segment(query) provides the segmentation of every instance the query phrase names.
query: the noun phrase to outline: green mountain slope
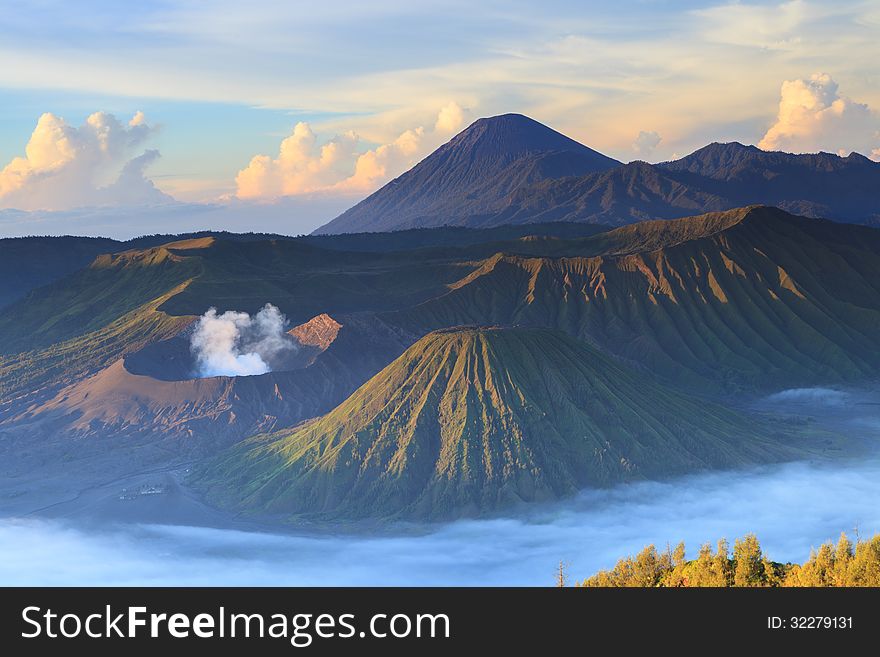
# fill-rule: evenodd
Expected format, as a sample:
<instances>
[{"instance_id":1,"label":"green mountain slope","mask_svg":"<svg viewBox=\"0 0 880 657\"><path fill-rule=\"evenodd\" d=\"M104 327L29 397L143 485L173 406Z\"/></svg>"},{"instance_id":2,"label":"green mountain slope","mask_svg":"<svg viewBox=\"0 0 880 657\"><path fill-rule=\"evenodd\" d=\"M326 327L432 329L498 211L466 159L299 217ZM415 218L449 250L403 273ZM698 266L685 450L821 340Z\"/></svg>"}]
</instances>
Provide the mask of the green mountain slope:
<instances>
[{"instance_id":1,"label":"green mountain slope","mask_svg":"<svg viewBox=\"0 0 880 657\"><path fill-rule=\"evenodd\" d=\"M24 298L8 307L0 315L0 354L10 354L44 348L105 328L160 296L168 296L171 291L181 292L187 283L200 274L200 262L195 258L183 257L171 249L161 246L138 251L127 251L113 255L102 255L96 258L90 266L47 286L29 292Z\"/></svg>"},{"instance_id":2,"label":"green mountain slope","mask_svg":"<svg viewBox=\"0 0 880 657\"><path fill-rule=\"evenodd\" d=\"M197 231L199 232L171 235L146 235L126 241L120 241L108 238L61 236L40 236L0 238L0 308L21 299L30 291L49 284L90 265L99 255L132 250L143 250L169 243L208 237L232 241L263 241L273 239L295 239L273 234L245 233L231 233L223 231Z\"/></svg>"},{"instance_id":3,"label":"green mountain slope","mask_svg":"<svg viewBox=\"0 0 880 657\"><path fill-rule=\"evenodd\" d=\"M390 318L416 333L461 324L547 326L584 339L679 384L735 391L873 378L880 367L880 232L874 229L796 217L774 208L755 207L680 220L634 225L575 242L557 244L554 257L528 257L499 254L487 260L471 274L453 285L449 292Z\"/></svg>"},{"instance_id":4,"label":"green mountain slope","mask_svg":"<svg viewBox=\"0 0 880 657\"><path fill-rule=\"evenodd\" d=\"M177 335L191 322L191 318L170 316L156 309L168 298L185 287L185 282L177 287L97 329L41 347L5 355L0 352L0 423L11 419L18 413L52 397L60 387L76 382L105 367L128 354L136 352L151 343Z\"/></svg>"},{"instance_id":5,"label":"green mountain slope","mask_svg":"<svg viewBox=\"0 0 880 657\"><path fill-rule=\"evenodd\" d=\"M473 329L438 331L424 337L330 413L298 428L250 439L221 454L197 475L197 484L206 490L211 501L240 510L272 514L364 517L391 516L439 518L480 513L517 502L554 499L587 486L601 486L625 480L780 459L792 453L761 426L723 408L674 393L621 366L589 346L559 332L541 329Z\"/></svg>"}]
</instances>

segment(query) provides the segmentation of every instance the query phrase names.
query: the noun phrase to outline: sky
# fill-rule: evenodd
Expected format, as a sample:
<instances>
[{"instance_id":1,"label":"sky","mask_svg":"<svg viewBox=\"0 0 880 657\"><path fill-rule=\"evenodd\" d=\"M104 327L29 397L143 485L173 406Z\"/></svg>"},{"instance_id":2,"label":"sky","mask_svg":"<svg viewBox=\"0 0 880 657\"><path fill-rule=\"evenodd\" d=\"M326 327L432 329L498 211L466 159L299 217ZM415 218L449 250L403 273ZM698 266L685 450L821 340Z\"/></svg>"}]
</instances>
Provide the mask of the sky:
<instances>
[{"instance_id":1,"label":"sky","mask_svg":"<svg viewBox=\"0 0 880 657\"><path fill-rule=\"evenodd\" d=\"M8 0L0 18L0 235L68 232L122 236L175 229L212 228L309 232L407 169L478 117L519 111L621 161L675 159L713 141L739 141L770 150L858 152L880 160L880 2L727 2L717 1L565 2L469 1L280 2L217 0L142 0L136 4L102 1Z\"/></svg>"}]
</instances>

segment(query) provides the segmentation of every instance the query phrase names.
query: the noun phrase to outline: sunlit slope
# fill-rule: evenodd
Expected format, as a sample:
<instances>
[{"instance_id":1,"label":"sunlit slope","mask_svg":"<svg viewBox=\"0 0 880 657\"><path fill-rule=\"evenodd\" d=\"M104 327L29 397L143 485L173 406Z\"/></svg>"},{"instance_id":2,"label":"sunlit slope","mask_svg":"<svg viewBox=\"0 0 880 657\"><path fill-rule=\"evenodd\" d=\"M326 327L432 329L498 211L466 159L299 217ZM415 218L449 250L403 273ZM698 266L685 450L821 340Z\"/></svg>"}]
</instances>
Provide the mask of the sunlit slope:
<instances>
[{"instance_id":1,"label":"sunlit slope","mask_svg":"<svg viewBox=\"0 0 880 657\"><path fill-rule=\"evenodd\" d=\"M185 283L96 329L43 347L6 355L0 353L0 421L10 420L15 415L52 396L58 388L78 381L153 342L174 336L190 324L191 318L170 316L157 309L162 303L185 287Z\"/></svg>"},{"instance_id":2,"label":"sunlit slope","mask_svg":"<svg viewBox=\"0 0 880 657\"><path fill-rule=\"evenodd\" d=\"M714 385L731 391L876 377L880 360L880 232L874 229L796 217L776 209L759 207L666 222L652 222L630 226L562 247L568 257L522 257L499 254L485 261L478 270L453 285L448 293L395 316L394 321L420 331L462 324L536 325L562 329L677 382L697 386ZM576 250L595 254L598 240L607 255L577 257Z\"/></svg>"},{"instance_id":3,"label":"sunlit slope","mask_svg":"<svg viewBox=\"0 0 880 657\"><path fill-rule=\"evenodd\" d=\"M199 473L197 482L214 502L245 511L286 515L450 517L484 512L520 501L546 500L569 494L585 486L601 486L620 481L783 458L792 452L761 426L725 409L672 392L621 366L589 346L562 333L544 329L473 329L438 331L424 337L330 413L299 428L257 437L227 450Z\"/></svg>"}]
</instances>

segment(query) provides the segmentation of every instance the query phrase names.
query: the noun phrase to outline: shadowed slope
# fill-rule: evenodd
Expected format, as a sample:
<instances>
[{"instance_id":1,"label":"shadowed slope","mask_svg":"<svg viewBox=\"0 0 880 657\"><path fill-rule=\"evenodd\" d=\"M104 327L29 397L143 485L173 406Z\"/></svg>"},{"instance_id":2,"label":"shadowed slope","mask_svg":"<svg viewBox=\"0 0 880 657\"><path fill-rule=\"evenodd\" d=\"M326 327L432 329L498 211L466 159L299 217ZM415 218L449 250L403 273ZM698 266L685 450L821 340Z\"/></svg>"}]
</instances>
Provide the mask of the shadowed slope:
<instances>
[{"instance_id":1,"label":"shadowed slope","mask_svg":"<svg viewBox=\"0 0 880 657\"><path fill-rule=\"evenodd\" d=\"M557 179L548 179L519 188L488 213L458 219L458 224L485 227L553 221L564 221L620 225L646 220L682 217L703 211L719 211L754 204L773 205L800 215L867 224L880 224L880 164L854 153L846 157L825 153L797 155L779 152L767 152L737 143L716 144L705 147L679 160L654 165L637 161L607 171Z\"/></svg>"}]
</instances>

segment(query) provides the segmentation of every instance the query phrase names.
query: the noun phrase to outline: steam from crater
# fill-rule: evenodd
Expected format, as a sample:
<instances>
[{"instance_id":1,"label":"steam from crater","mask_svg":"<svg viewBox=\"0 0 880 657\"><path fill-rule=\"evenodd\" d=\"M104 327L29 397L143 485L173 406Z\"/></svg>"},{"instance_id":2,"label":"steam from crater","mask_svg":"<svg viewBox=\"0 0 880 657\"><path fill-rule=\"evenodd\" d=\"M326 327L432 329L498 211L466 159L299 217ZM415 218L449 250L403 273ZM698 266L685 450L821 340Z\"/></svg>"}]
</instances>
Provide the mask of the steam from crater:
<instances>
[{"instance_id":1,"label":"steam from crater","mask_svg":"<svg viewBox=\"0 0 880 657\"><path fill-rule=\"evenodd\" d=\"M246 312L228 311L218 315L216 308L210 308L199 320L191 338L191 349L195 358L197 375L201 377L224 376L247 376L264 374L272 370L272 362L285 352L297 348L296 342L286 334L287 320L277 307L268 303L253 317Z\"/></svg>"}]
</instances>

